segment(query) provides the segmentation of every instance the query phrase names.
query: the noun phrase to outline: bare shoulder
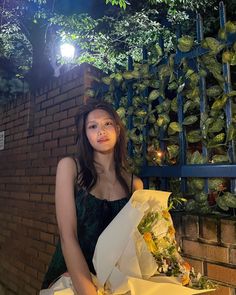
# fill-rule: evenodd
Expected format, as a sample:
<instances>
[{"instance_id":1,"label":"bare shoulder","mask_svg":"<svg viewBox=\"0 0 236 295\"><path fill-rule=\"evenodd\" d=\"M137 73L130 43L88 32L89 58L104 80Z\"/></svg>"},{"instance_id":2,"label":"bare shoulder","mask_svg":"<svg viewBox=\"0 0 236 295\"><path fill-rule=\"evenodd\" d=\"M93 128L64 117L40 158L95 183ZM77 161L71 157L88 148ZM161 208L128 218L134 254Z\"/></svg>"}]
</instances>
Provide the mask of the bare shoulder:
<instances>
[{"instance_id":1,"label":"bare shoulder","mask_svg":"<svg viewBox=\"0 0 236 295\"><path fill-rule=\"evenodd\" d=\"M141 189L143 189L143 182L140 178L135 175L133 177L133 191Z\"/></svg>"},{"instance_id":2,"label":"bare shoulder","mask_svg":"<svg viewBox=\"0 0 236 295\"><path fill-rule=\"evenodd\" d=\"M76 163L74 159L70 157L63 157L58 163L57 168L57 172L63 172L63 174L67 174L67 173L75 175L77 175L77 167Z\"/></svg>"},{"instance_id":3,"label":"bare shoulder","mask_svg":"<svg viewBox=\"0 0 236 295\"><path fill-rule=\"evenodd\" d=\"M123 174L124 177L129 187L130 187L131 183L133 184L132 191L138 190L139 189L143 189L143 183L141 179L135 175L127 172L128 171L124 171ZM132 178L133 176L133 180L132 182Z\"/></svg>"}]
</instances>

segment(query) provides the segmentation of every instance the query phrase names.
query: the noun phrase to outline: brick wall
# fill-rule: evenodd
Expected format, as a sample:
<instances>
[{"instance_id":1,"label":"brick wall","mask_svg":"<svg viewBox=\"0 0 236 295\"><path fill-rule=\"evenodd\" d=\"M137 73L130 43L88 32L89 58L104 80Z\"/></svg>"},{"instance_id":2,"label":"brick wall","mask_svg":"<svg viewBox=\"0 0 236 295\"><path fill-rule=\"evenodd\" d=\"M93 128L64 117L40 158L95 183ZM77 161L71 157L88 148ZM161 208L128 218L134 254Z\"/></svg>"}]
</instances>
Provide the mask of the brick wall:
<instances>
[{"instance_id":1,"label":"brick wall","mask_svg":"<svg viewBox=\"0 0 236 295\"><path fill-rule=\"evenodd\" d=\"M222 219L218 217L202 217L194 215L183 214L174 214L173 217L177 235L178 242L186 258L194 267L198 271L212 279L218 282L218 289L213 293L208 293L214 295L236 295L236 219Z\"/></svg>"},{"instance_id":2,"label":"brick wall","mask_svg":"<svg viewBox=\"0 0 236 295\"><path fill-rule=\"evenodd\" d=\"M0 285L1 295L4 287L6 295L16 294L21 295L35 295L40 288L43 276L55 247L57 239L57 230L54 203L54 187L56 166L59 159L66 155L76 154L74 117L80 104L87 98L83 95L92 82L92 77L97 70L85 64L75 68L61 77L50 82L45 88L40 90L35 96L29 94L10 103L0 110L0 131L5 131L5 149L0 152Z\"/></svg>"}]
</instances>

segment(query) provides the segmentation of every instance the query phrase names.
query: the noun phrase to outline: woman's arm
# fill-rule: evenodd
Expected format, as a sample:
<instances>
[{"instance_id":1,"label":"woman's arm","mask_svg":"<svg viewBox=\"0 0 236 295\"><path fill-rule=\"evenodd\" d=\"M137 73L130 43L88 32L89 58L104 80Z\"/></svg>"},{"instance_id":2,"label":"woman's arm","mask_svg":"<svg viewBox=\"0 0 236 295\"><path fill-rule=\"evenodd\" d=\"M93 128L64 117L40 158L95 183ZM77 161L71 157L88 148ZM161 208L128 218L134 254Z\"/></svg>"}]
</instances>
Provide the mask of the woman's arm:
<instances>
[{"instance_id":1,"label":"woman's arm","mask_svg":"<svg viewBox=\"0 0 236 295\"><path fill-rule=\"evenodd\" d=\"M97 295L96 289L92 281L88 266L79 245L77 234L77 226L76 211L74 197L74 183L77 173L75 164L73 158L64 158L58 162L56 177L56 188L55 192L56 212L57 219L64 258L76 292L80 295Z\"/></svg>"}]
</instances>

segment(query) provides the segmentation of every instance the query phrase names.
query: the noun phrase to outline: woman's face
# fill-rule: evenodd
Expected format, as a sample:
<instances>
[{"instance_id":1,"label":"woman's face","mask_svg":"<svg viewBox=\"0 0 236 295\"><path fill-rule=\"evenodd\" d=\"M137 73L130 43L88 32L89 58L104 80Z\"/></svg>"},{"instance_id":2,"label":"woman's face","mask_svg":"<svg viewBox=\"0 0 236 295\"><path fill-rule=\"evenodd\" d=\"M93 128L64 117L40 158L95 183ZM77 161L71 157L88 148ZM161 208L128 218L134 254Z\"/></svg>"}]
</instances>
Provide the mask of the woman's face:
<instances>
[{"instance_id":1,"label":"woman's face","mask_svg":"<svg viewBox=\"0 0 236 295\"><path fill-rule=\"evenodd\" d=\"M85 124L86 132L87 137L91 145L95 151L103 153L108 153L113 151L119 135L119 128L116 124L114 120L109 113L104 110L100 109L94 109L96 110L90 112L87 117Z\"/></svg>"}]
</instances>

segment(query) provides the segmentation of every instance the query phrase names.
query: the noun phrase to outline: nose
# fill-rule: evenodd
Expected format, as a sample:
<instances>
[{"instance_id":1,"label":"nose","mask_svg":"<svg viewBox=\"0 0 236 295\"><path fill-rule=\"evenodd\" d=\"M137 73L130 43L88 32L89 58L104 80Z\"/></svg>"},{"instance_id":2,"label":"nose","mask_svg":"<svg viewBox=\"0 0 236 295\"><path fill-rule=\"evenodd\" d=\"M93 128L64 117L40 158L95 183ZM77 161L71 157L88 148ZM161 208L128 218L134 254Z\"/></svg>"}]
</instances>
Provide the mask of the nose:
<instances>
[{"instance_id":1,"label":"nose","mask_svg":"<svg viewBox=\"0 0 236 295\"><path fill-rule=\"evenodd\" d=\"M105 127L103 126L101 126L98 131L98 134L102 134L105 133Z\"/></svg>"}]
</instances>

